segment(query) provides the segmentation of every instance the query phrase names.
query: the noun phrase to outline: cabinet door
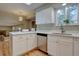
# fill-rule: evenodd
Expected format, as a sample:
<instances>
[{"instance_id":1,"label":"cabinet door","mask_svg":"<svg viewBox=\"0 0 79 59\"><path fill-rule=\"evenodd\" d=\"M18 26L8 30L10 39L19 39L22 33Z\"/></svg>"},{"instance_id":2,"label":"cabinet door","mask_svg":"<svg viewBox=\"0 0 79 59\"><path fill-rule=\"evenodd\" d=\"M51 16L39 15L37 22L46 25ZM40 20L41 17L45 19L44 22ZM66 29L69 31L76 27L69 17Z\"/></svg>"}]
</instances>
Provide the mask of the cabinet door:
<instances>
[{"instance_id":1,"label":"cabinet door","mask_svg":"<svg viewBox=\"0 0 79 59\"><path fill-rule=\"evenodd\" d=\"M40 47L41 46L41 42L42 38L40 37L43 37L38 35L37 38L37 47Z\"/></svg>"},{"instance_id":2,"label":"cabinet door","mask_svg":"<svg viewBox=\"0 0 79 59\"><path fill-rule=\"evenodd\" d=\"M57 50L58 48L57 55L60 56L72 56L73 54L73 40L72 42L73 38L67 37L61 37L60 42L59 40L58 45ZM67 41L70 40L72 41Z\"/></svg>"},{"instance_id":3,"label":"cabinet door","mask_svg":"<svg viewBox=\"0 0 79 59\"><path fill-rule=\"evenodd\" d=\"M42 18L43 14L40 12L36 12L36 24L42 24L43 22Z\"/></svg>"},{"instance_id":4,"label":"cabinet door","mask_svg":"<svg viewBox=\"0 0 79 59\"><path fill-rule=\"evenodd\" d=\"M37 39L36 34L28 34L28 50L31 50L37 47Z\"/></svg>"},{"instance_id":5,"label":"cabinet door","mask_svg":"<svg viewBox=\"0 0 79 59\"><path fill-rule=\"evenodd\" d=\"M79 38L74 38L74 56L79 56Z\"/></svg>"},{"instance_id":6,"label":"cabinet door","mask_svg":"<svg viewBox=\"0 0 79 59\"><path fill-rule=\"evenodd\" d=\"M50 7L45 9L44 9L40 11L36 12L36 24L43 24L54 23L54 11L52 7Z\"/></svg>"},{"instance_id":7,"label":"cabinet door","mask_svg":"<svg viewBox=\"0 0 79 59\"><path fill-rule=\"evenodd\" d=\"M20 55L26 52L27 50L27 42L26 35L16 35L15 37L14 35L13 44L13 55Z\"/></svg>"},{"instance_id":8,"label":"cabinet door","mask_svg":"<svg viewBox=\"0 0 79 59\"><path fill-rule=\"evenodd\" d=\"M59 54L58 56L72 56L73 55L73 51L72 48L73 50L71 43L64 42L60 42L59 45L58 49L59 49L58 55Z\"/></svg>"},{"instance_id":9,"label":"cabinet door","mask_svg":"<svg viewBox=\"0 0 79 59\"><path fill-rule=\"evenodd\" d=\"M56 54L57 50L56 52L58 38L57 36L49 35L48 36L48 52L51 56L52 55L56 56Z\"/></svg>"}]
</instances>

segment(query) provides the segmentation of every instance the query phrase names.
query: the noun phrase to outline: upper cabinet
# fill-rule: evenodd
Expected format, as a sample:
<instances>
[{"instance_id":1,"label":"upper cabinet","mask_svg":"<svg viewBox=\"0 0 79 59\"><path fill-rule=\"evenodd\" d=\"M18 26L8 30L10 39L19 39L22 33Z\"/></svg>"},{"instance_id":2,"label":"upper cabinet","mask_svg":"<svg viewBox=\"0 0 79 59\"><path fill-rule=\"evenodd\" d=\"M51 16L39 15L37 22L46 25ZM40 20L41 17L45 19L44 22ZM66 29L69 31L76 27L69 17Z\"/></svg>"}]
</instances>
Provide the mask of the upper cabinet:
<instances>
[{"instance_id":1,"label":"upper cabinet","mask_svg":"<svg viewBox=\"0 0 79 59\"><path fill-rule=\"evenodd\" d=\"M43 24L54 23L54 9L51 7L47 8L46 8L42 10L36 12L36 24Z\"/></svg>"}]
</instances>

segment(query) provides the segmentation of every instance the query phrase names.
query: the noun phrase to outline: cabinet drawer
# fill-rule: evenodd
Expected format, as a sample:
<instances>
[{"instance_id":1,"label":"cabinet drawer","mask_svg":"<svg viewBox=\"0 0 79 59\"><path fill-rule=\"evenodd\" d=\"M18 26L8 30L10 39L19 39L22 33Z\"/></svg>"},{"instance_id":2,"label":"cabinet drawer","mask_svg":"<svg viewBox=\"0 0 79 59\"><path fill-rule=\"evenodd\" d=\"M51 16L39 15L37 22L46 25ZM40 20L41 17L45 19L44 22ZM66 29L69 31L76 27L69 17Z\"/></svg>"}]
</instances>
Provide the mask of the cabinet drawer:
<instances>
[{"instance_id":1,"label":"cabinet drawer","mask_svg":"<svg viewBox=\"0 0 79 59\"><path fill-rule=\"evenodd\" d=\"M73 42L71 42L59 41L58 44L64 46L72 46L73 44Z\"/></svg>"},{"instance_id":2,"label":"cabinet drawer","mask_svg":"<svg viewBox=\"0 0 79 59\"><path fill-rule=\"evenodd\" d=\"M60 37L54 36L48 36L48 41L52 42L53 41L58 41L58 38Z\"/></svg>"},{"instance_id":3,"label":"cabinet drawer","mask_svg":"<svg viewBox=\"0 0 79 59\"><path fill-rule=\"evenodd\" d=\"M59 51L58 52L59 56L72 56L73 54L73 44L71 43L63 42L59 42L59 48L58 46Z\"/></svg>"},{"instance_id":4,"label":"cabinet drawer","mask_svg":"<svg viewBox=\"0 0 79 59\"><path fill-rule=\"evenodd\" d=\"M30 34L29 33L28 38L36 38L36 35L34 34Z\"/></svg>"},{"instance_id":5,"label":"cabinet drawer","mask_svg":"<svg viewBox=\"0 0 79 59\"><path fill-rule=\"evenodd\" d=\"M69 42L73 42L73 37L68 37L62 36L61 38L60 36L60 41Z\"/></svg>"}]
</instances>

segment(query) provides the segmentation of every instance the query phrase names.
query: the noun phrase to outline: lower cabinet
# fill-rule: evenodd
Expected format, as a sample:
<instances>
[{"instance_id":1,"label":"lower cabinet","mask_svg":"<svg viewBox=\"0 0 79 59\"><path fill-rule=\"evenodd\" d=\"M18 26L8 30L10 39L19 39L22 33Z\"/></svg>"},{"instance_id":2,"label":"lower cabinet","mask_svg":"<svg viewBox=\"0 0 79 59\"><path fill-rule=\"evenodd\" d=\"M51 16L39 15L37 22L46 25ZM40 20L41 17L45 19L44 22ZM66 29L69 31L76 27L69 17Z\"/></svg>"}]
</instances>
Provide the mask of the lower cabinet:
<instances>
[{"instance_id":1,"label":"lower cabinet","mask_svg":"<svg viewBox=\"0 0 79 59\"><path fill-rule=\"evenodd\" d=\"M56 52L58 51L56 51L57 47L57 43L56 45L58 38L57 40L58 37L57 36L49 35L48 36L48 42L47 40L48 44L48 48L47 51L48 49L48 54L51 55L52 55L56 56Z\"/></svg>"},{"instance_id":2,"label":"lower cabinet","mask_svg":"<svg viewBox=\"0 0 79 59\"><path fill-rule=\"evenodd\" d=\"M29 51L37 47L37 40L36 36L37 38L36 34L31 34L29 35L28 36L28 49Z\"/></svg>"},{"instance_id":3,"label":"lower cabinet","mask_svg":"<svg viewBox=\"0 0 79 59\"><path fill-rule=\"evenodd\" d=\"M58 35L60 36L56 35L58 36L54 35L48 35L48 53L49 55L60 56L72 56L73 54L73 38L71 37L66 36L62 36Z\"/></svg>"},{"instance_id":4,"label":"lower cabinet","mask_svg":"<svg viewBox=\"0 0 79 59\"><path fill-rule=\"evenodd\" d=\"M12 43L12 55L20 55L24 53L28 50L28 43L27 45L28 41L26 38L26 35L15 35L17 36L13 36Z\"/></svg>"},{"instance_id":5,"label":"lower cabinet","mask_svg":"<svg viewBox=\"0 0 79 59\"><path fill-rule=\"evenodd\" d=\"M29 34L31 33L27 34L29 33L25 34L20 35L22 34L19 35L16 35L12 36L12 40L11 43L12 41L11 46L11 55L21 55L31 50L36 47L37 47L37 43L36 34L31 34L33 33Z\"/></svg>"},{"instance_id":6,"label":"lower cabinet","mask_svg":"<svg viewBox=\"0 0 79 59\"><path fill-rule=\"evenodd\" d=\"M58 52L57 50L57 52L58 54L56 55L61 56L73 56L73 38L72 37L64 36L60 36L60 38L57 44L58 44L57 47Z\"/></svg>"},{"instance_id":7,"label":"lower cabinet","mask_svg":"<svg viewBox=\"0 0 79 59\"><path fill-rule=\"evenodd\" d=\"M74 40L74 56L79 56L79 37L75 37Z\"/></svg>"}]
</instances>

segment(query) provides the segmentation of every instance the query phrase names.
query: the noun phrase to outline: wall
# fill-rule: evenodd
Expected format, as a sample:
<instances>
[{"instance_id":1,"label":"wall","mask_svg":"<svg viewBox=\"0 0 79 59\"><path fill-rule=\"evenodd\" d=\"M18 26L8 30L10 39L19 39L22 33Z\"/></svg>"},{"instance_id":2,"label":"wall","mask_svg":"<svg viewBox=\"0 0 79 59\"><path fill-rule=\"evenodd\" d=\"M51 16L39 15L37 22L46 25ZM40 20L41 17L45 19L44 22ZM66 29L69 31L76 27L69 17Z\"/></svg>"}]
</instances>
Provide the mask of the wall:
<instances>
[{"instance_id":1,"label":"wall","mask_svg":"<svg viewBox=\"0 0 79 59\"><path fill-rule=\"evenodd\" d=\"M10 13L2 12L0 10L0 30L7 30L5 31L9 30L7 31L12 30L12 26L15 26L16 28L16 29L20 27L23 29L32 27L32 26L31 22L26 19L24 16L23 20L24 19L22 22L18 21L18 16Z\"/></svg>"},{"instance_id":2,"label":"wall","mask_svg":"<svg viewBox=\"0 0 79 59\"><path fill-rule=\"evenodd\" d=\"M12 14L4 12L0 12L0 26L10 26L14 25L19 24L18 17L17 15Z\"/></svg>"},{"instance_id":3,"label":"wall","mask_svg":"<svg viewBox=\"0 0 79 59\"><path fill-rule=\"evenodd\" d=\"M10 33L12 31L12 27L10 26L0 26L0 32L2 30L6 31L6 35L9 35L9 31Z\"/></svg>"},{"instance_id":4,"label":"wall","mask_svg":"<svg viewBox=\"0 0 79 59\"><path fill-rule=\"evenodd\" d=\"M9 26L0 26L0 30L7 30L11 31L11 27Z\"/></svg>"},{"instance_id":5,"label":"wall","mask_svg":"<svg viewBox=\"0 0 79 59\"><path fill-rule=\"evenodd\" d=\"M12 31L12 27L11 26L18 24L19 24L18 17L17 15L12 14L0 11L0 30L2 30L6 31L6 35L10 34L8 33Z\"/></svg>"},{"instance_id":6,"label":"wall","mask_svg":"<svg viewBox=\"0 0 79 59\"><path fill-rule=\"evenodd\" d=\"M21 23L23 24L16 25L14 26L15 28L16 31L18 28L26 29L30 29L29 30L32 28L35 28L36 27L35 23L35 19L31 18L32 19L25 20Z\"/></svg>"}]
</instances>

